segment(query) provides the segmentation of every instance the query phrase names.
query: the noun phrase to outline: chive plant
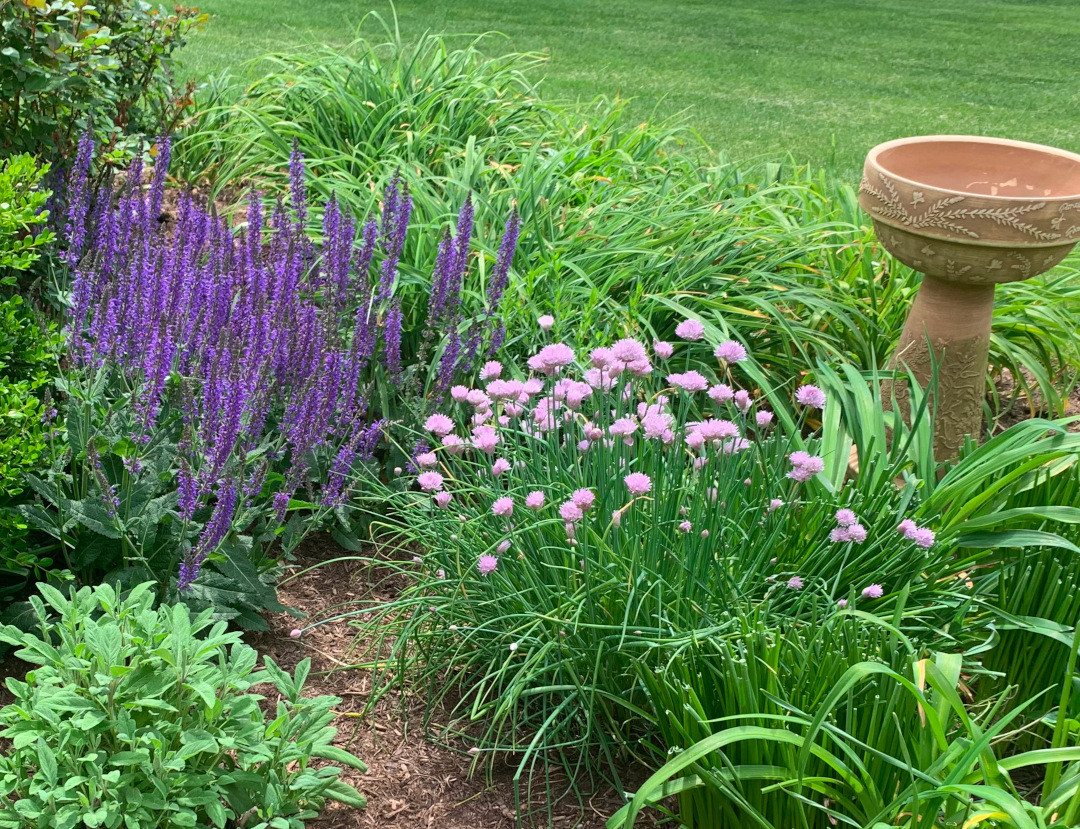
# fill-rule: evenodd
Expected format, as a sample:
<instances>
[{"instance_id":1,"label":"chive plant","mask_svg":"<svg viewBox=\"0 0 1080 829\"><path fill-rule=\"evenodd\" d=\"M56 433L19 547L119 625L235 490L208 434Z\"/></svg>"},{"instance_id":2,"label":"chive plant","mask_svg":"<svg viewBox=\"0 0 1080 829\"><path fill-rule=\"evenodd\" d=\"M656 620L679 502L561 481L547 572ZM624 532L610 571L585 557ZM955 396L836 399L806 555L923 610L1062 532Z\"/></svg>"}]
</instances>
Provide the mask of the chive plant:
<instances>
[{"instance_id":1,"label":"chive plant","mask_svg":"<svg viewBox=\"0 0 1080 829\"><path fill-rule=\"evenodd\" d=\"M950 547L936 543L933 514L921 507L913 483L899 489L887 477L875 487L836 488L826 479L821 437L807 424L833 405L820 388L807 384L771 391L788 399L789 412L778 417L769 398L746 389L750 361L745 346L732 340L706 345L703 324L691 319L680 324L678 345L624 339L581 356L563 342L545 345L519 371L492 360L481 371L482 387L455 386L444 410L431 415L424 424L431 449L414 456L413 489L386 492L411 541L423 551L407 569L413 582L398 600L376 612L388 625L380 665L427 684L431 704L453 698L459 716L484 719L486 731L475 747L483 752L522 751L521 769L541 754L644 755L638 741L647 725L638 714L661 696L642 682L638 671L659 669L685 652L736 637L748 616L763 612L782 636L785 623L808 625L841 613L885 613L906 621L908 603L917 603L925 625L946 620L932 609L936 574L951 567Z\"/></svg>"}]
</instances>

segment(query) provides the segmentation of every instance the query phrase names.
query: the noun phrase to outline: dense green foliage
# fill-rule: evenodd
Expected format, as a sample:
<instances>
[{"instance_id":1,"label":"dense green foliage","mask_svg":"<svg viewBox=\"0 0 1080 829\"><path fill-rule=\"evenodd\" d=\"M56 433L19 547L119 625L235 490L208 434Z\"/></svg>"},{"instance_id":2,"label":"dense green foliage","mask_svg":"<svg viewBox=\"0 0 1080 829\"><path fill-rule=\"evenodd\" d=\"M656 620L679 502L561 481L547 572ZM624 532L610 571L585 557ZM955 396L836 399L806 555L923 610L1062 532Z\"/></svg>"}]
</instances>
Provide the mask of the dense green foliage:
<instances>
[{"instance_id":1,"label":"dense green foliage","mask_svg":"<svg viewBox=\"0 0 1080 829\"><path fill-rule=\"evenodd\" d=\"M360 806L364 800L356 790L337 779L340 768L311 762L315 757L364 769L360 760L332 745L334 696L302 697L311 661L303 660L291 677L266 657L264 670L256 673L257 653L221 622L211 624L209 610L192 619L185 604L155 609L152 585L143 583L124 595L104 584L67 595L44 584L32 599L37 630L28 634L8 625L0 630L1 640L19 647L17 655L35 666L25 681L7 680L15 701L0 711L0 734L12 743L0 759L0 827L66 829L77 826L134 829L210 829L239 824L254 829L301 829L329 798ZM279 697L272 719L259 707L264 698L251 690L269 683Z\"/></svg>"},{"instance_id":2,"label":"dense green foliage","mask_svg":"<svg viewBox=\"0 0 1080 829\"><path fill-rule=\"evenodd\" d=\"M22 155L0 160L0 595L19 590L33 577L40 577L50 561L41 558L28 542L25 524L8 508L19 500L24 489L23 474L47 462L51 404L44 403L47 386L54 372L58 342L50 326L31 310L18 288L54 237L46 225L47 213L44 209L49 193L41 188L41 181L48 171L48 165L38 166L30 156Z\"/></svg>"},{"instance_id":3,"label":"dense green foliage","mask_svg":"<svg viewBox=\"0 0 1080 829\"><path fill-rule=\"evenodd\" d=\"M390 33L386 42L359 40L346 49L268 57L264 76L244 90L215 84L200 101L202 113L177 146L177 170L184 179L208 183L212 194L253 179L281 193L288 187L287 160L295 139L308 160L309 187L364 212L373 204L388 173L399 166L411 187L419 220L439 224L448 221L468 192L473 194L485 252L493 252L504 218L515 205L523 219L514 283L503 309L513 354L528 354L539 342L533 322L542 313L556 316L559 334L586 346L635 329L664 338L683 312L705 313L745 340L754 339L756 358L786 377L821 359L850 362L867 369L885 365L918 283L918 275L886 256L876 242L850 188L838 188L804 171L784 172L774 165L748 167L723 160L702 164L699 144L679 129L630 122L623 110L600 103L580 113L547 103L527 77L536 55L483 56L483 41L453 50L444 39L426 35L408 47ZM1060 412L1062 387L1080 363L1074 320L1080 309L1080 282L1073 267L1063 267L1042 278L999 288L991 360L995 373L1008 369L1021 387L1032 379L1051 412ZM422 239L404 273L411 282L427 280L435 247ZM422 318L424 304L405 301L405 318Z\"/></svg>"},{"instance_id":4,"label":"dense green foliage","mask_svg":"<svg viewBox=\"0 0 1080 829\"><path fill-rule=\"evenodd\" d=\"M92 4L82 0L0 0L0 151L32 152L61 161L71 153L79 136L88 129L121 157L138 148L145 134L154 135L171 128L187 104L187 93L175 88L171 55L206 18L195 10L178 5L172 12L143 0L102 0Z\"/></svg>"},{"instance_id":5,"label":"dense green foliage","mask_svg":"<svg viewBox=\"0 0 1080 829\"><path fill-rule=\"evenodd\" d=\"M920 25L918 43L893 10L830 0L811 9L765 0L655 8L633 0L579 27L572 45L550 27L589 14L590 4L470 8L423 0L406 11L509 28L519 44L566 43L554 55L513 53L491 38L419 37L343 42L340 7L258 6L260 26L300 14L308 31L332 21L343 48L274 43L274 56L207 83L175 143L156 142L150 178L139 145L148 131L175 124L187 101L171 82L172 52L203 18L190 8L168 13L136 0L0 0L6 39L0 51L0 143L55 150L64 178L61 251L43 280L21 279L47 244L41 173L26 156L5 162L0 177L0 280L11 295L0 308L0 516L3 589L17 592L32 578L93 584L68 597L48 586L0 634L36 667L0 715L11 749L0 758L0 826L299 829L330 799L364 803L322 760L363 767L332 744L333 697L302 698L307 660L292 678L245 646L225 626L265 627L282 563L307 533L333 525L339 542L367 556L366 535L386 545L370 563L393 571L397 599L341 610L371 647L372 706L390 689L422 694L435 737L470 751L487 770L513 762L517 787L556 762L572 783L642 781L608 825L630 828L646 808L668 811L689 828L1074 829L1080 825L1080 599L1080 440L1076 418L1057 420L1080 365L1080 281L1074 259L1042 278L997 289L987 402L989 438L937 463L925 391L914 389L910 423L897 416L888 360L920 278L881 251L850 185L866 142L925 129L926 100L951 115L975 78L922 73L902 85L881 69L948 45L966 65L983 67L999 14L1025 22L1052 52L1069 37L1035 6L992 3L955 37ZM697 119L728 151L822 148L821 123L869 99L891 101L886 118L871 111L832 148L843 182L783 163L734 163L670 121L636 123L646 101L558 105L536 83L549 65L555 88L576 97L598 77L652 69L662 85L700 61L698 41L730 46L665 106L709 88L718 110ZM994 94L1025 90L1023 137L1057 143L1060 115L1032 111L1025 55ZM44 395L55 344L28 309L42 289L65 315L61 379ZM779 129L770 100L829 77L821 105L788 108ZM997 380L1005 375L1034 418L1001 430ZM224 33L202 60L252 22L252 0L223 7ZM91 167L96 134L110 161L135 156L123 182ZM878 21L890 25L869 51L849 47ZM251 688L268 681L281 699L274 716ZM1059 70L1041 71L1039 93L1055 97ZM715 84L753 69L755 89ZM198 191L166 194L167 171ZM925 16L947 21L956 9L946 0ZM718 128L724 111L755 115Z\"/></svg>"}]
</instances>

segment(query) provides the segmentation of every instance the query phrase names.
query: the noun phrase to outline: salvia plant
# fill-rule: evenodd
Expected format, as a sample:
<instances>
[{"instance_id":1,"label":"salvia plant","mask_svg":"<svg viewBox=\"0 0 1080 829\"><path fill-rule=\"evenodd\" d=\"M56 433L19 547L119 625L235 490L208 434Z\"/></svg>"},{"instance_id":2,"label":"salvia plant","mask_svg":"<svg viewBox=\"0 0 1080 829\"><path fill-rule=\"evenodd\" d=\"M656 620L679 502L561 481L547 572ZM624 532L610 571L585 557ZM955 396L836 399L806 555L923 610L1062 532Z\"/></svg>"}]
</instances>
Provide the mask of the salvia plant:
<instances>
[{"instance_id":1,"label":"salvia plant","mask_svg":"<svg viewBox=\"0 0 1080 829\"><path fill-rule=\"evenodd\" d=\"M63 394L57 439L66 439L66 449L46 475L30 480L42 501L22 511L35 526L53 536L72 568L84 575L124 567L126 581L149 579L226 607L254 625L259 621L242 600L250 585L256 609L265 598L266 544L280 539L288 552L305 532L336 512L343 519L354 465L373 460L391 420L415 418L476 361L496 352L505 334L495 313L508 280L519 220L513 213L479 303L465 304L473 206L466 200L454 231L446 230L438 246L422 330L403 331L402 301L417 301L397 277L412 208L408 185L396 175L384 192L381 215L357 222L330 200L323 209L321 238L311 239L302 157L293 153L291 202L269 208L252 192L245 222L237 229L183 192L167 208L165 186L171 143L162 138L150 182L137 159L122 180L93 191L89 174L94 148L90 137L84 137L66 190L62 257L70 270L68 337L72 365L58 385ZM216 566L200 580L203 564L212 558L232 571Z\"/></svg>"},{"instance_id":2,"label":"salvia plant","mask_svg":"<svg viewBox=\"0 0 1080 829\"><path fill-rule=\"evenodd\" d=\"M363 769L361 760L333 745L332 709L340 700L331 696L303 697L303 688L311 662L301 661L292 677L265 657L265 670L256 671L257 653L206 610L192 618L186 605L154 607L154 584L145 582L124 595L105 584L67 594L43 584L32 599L37 629L27 633L8 625L0 629L0 640L18 647L17 655L34 666L24 681L9 678L6 683L15 700L0 711L0 735L9 741L0 761L0 826L16 829L69 829L76 827L120 829L222 829L228 825L250 829L300 829L331 799L362 807L364 797L339 778L340 768L314 758ZM267 683L277 700L270 718L261 706L267 698L252 691Z\"/></svg>"},{"instance_id":3,"label":"salvia plant","mask_svg":"<svg viewBox=\"0 0 1080 829\"><path fill-rule=\"evenodd\" d=\"M581 356L563 342L546 345L519 368L489 360L480 371L481 387L454 386L445 409L430 415L424 424L432 450L415 455L411 489L392 496L407 541L423 552L402 566L413 579L398 601L383 610L389 624L378 665L431 684L430 701L452 700L462 718L483 718L488 727L474 750L522 752L522 769L542 754L646 753L643 733L662 751L673 746L647 724L650 702L661 698L640 675L697 656L704 661L746 652L740 638L778 636L788 627L805 631L792 641L808 641L827 622L850 640L837 672L862 659L876 637L859 633L861 620L886 617L899 635L918 614L921 624L945 623L948 610L935 605L939 577L952 567L951 543L935 537L935 513L919 500L917 480L897 487L889 475L837 488L823 473L836 459L823 457L824 440L812 424L836 404L816 385L794 383L751 391L752 359L739 341L703 342L703 324L688 319L678 326L679 345L623 339ZM817 664L809 659L803 681L808 683Z\"/></svg>"}]
</instances>

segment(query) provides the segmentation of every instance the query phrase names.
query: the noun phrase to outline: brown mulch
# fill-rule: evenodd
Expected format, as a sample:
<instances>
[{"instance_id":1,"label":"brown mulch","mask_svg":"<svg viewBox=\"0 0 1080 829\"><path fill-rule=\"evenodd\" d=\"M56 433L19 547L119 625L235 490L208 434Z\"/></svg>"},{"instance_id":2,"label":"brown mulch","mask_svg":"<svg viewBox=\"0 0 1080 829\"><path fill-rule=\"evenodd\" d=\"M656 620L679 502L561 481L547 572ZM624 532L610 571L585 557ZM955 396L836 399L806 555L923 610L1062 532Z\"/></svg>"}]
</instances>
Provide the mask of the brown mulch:
<instances>
[{"instance_id":1,"label":"brown mulch","mask_svg":"<svg viewBox=\"0 0 1080 829\"><path fill-rule=\"evenodd\" d=\"M371 690L371 674L363 668L342 668L370 658L357 643L358 630L343 619L305 632L301 639L290 638L290 631L307 623L285 613L269 618L271 630L247 635L249 643L290 671L305 656L313 660L306 694L331 694L343 698L337 709L338 745L360 757L368 766L367 773L346 769L342 777L360 790L368 800L367 809L357 810L333 804L310 827L314 829L511 829L517 826L513 777L517 766L497 764L488 783L484 768L476 767L465 743L449 749L426 739L423 726L424 700L392 692L381 700L370 717L362 715ZM320 564L349 554L324 535L307 540L288 569L295 574L317 565L313 570L282 584L278 594L282 604L300 609L314 621L348 610L337 606L358 600L391 601L400 587L388 570L353 560ZM584 797L566 796L550 804L551 818L549 825L544 779L534 780L534 793L530 800L523 784L520 794L523 803L531 800L523 813L523 826L551 826L560 829L599 829L623 803L612 789ZM549 769L551 793L563 794L569 783L559 769Z\"/></svg>"},{"instance_id":2,"label":"brown mulch","mask_svg":"<svg viewBox=\"0 0 1080 829\"><path fill-rule=\"evenodd\" d=\"M1018 389L1016 378L1006 370L995 382L1001 402L1006 403L1015 396L1011 406L997 416L993 422L984 427L984 438L995 435L1022 421L1037 417L1055 418L1059 415L1052 411L1036 388L1030 398L1022 389ZM1064 416L1080 415L1080 383L1071 389L1065 401ZM1071 432L1080 432L1080 420L1066 428ZM1028 377L1029 387L1035 388L1034 378Z\"/></svg>"}]
</instances>

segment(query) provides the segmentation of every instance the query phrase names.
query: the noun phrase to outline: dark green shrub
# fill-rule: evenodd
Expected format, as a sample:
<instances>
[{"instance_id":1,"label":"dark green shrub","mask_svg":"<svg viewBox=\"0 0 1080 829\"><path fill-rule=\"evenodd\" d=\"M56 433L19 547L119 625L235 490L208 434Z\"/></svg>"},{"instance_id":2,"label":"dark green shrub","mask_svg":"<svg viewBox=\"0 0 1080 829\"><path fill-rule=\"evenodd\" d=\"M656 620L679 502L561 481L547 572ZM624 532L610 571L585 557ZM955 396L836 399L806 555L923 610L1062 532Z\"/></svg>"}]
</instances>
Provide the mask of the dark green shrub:
<instances>
[{"instance_id":1,"label":"dark green shrub","mask_svg":"<svg viewBox=\"0 0 1080 829\"><path fill-rule=\"evenodd\" d=\"M51 563L40 558L29 548L25 523L6 508L18 500L23 491L25 473L46 462L48 417L42 394L51 377L58 341L53 328L42 323L17 293L19 276L32 267L54 236L46 227L44 207L50 193L40 188L41 178L48 173L48 164L39 168L31 156L21 155L0 161L0 594L20 589L31 574L38 575Z\"/></svg>"},{"instance_id":2,"label":"dark green shrub","mask_svg":"<svg viewBox=\"0 0 1080 829\"><path fill-rule=\"evenodd\" d=\"M195 9L177 5L173 13L143 0L100 0L92 5L83 0L0 0L0 146L0 150L45 153L64 158L82 132L89 128L116 153L125 154L129 137L169 129L189 102L189 90L178 90L171 74L173 52L184 43L186 36L207 18Z\"/></svg>"},{"instance_id":3,"label":"dark green shrub","mask_svg":"<svg viewBox=\"0 0 1080 829\"><path fill-rule=\"evenodd\" d=\"M12 742L10 751L0 758L0 826L63 829L78 826L135 829L180 829L243 826L247 829L299 829L331 799L362 807L363 796L338 779L340 768L310 763L314 757L363 769L362 761L332 745L334 697L304 698L301 693L311 662L304 659L291 677L265 657L265 671L254 673L258 655L222 622L211 624L209 610L192 619L185 605L153 607L153 584L142 584L123 599L108 585L82 589L67 596L44 584L31 600L37 619L37 633L25 633L8 625L0 630L0 640L20 647L17 656L37 666L24 680L7 680L16 701L0 711L1 734ZM269 720L251 687L270 682L281 699Z\"/></svg>"}]
</instances>

